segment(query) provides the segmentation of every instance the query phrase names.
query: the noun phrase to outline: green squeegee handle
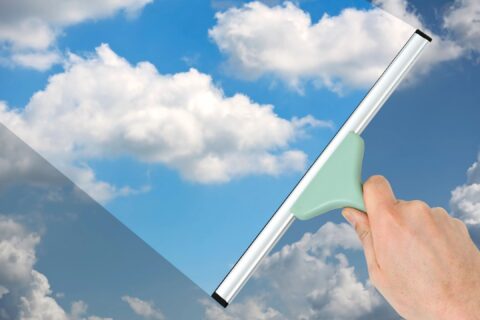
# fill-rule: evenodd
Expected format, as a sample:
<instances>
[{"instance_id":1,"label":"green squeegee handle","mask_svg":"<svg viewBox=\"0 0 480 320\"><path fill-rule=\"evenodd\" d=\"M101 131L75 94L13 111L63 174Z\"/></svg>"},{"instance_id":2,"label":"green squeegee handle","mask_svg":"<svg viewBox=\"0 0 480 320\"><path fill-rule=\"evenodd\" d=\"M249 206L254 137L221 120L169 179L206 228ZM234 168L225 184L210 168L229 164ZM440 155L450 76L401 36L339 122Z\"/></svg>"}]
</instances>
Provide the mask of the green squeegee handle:
<instances>
[{"instance_id":1,"label":"green squeegee handle","mask_svg":"<svg viewBox=\"0 0 480 320\"><path fill-rule=\"evenodd\" d=\"M291 211L294 216L301 220L307 220L332 210L347 207L352 207L366 212L364 205L361 178L361 173L364 150L364 140L358 135L351 131L344 139L313 179L297 200L292 207Z\"/></svg>"}]
</instances>

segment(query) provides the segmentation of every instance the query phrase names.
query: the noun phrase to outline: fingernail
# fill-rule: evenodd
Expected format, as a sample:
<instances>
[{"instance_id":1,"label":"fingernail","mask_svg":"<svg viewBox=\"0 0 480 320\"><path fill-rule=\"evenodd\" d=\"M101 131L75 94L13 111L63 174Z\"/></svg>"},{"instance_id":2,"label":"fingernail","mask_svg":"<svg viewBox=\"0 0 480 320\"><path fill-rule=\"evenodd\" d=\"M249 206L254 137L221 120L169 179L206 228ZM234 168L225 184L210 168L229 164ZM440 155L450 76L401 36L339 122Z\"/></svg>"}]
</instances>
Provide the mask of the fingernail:
<instances>
[{"instance_id":1,"label":"fingernail","mask_svg":"<svg viewBox=\"0 0 480 320\"><path fill-rule=\"evenodd\" d=\"M342 212L343 217L352 225L354 225L354 217L353 213L349 210L348 209L344 209Z\"/></svg>"}]
</instances>

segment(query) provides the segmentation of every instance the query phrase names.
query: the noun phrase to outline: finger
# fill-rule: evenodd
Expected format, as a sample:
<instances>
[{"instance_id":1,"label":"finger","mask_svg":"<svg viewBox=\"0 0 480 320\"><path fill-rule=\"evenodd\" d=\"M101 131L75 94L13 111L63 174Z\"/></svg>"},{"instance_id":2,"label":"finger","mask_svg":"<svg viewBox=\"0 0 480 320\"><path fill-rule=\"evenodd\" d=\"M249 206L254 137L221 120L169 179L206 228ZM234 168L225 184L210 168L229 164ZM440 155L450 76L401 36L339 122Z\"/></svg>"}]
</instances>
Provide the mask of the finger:
<instances>
[{"instance_id":1,"label":"finger","mask_svg":"<svg viewBox=\"0 0 480 320\"><path fill-rule=\"evenodd\" d=\"M345 208L342 212L342 214L345 218L354 228L362 244L367 265L370 275L377 274L379 268L375 252L373 239L370 227L369 220L368 216L363 212L353 208Z\"/></svg>"},{"instance_id":2,"label":"finger","mask_svg":"<svg viewBox=\"0 0 480 320\"><path fill-rule=\"evenodd\" d=\"M383 211L385 211L381 209L389 208L393 208L397 202L396 198L388 180L382 176L376 175L371 177L364 183L363 188L363 193L365 205L370 221L375 220L382 216Z\"/></svg>"},{"instance_id":3,"label":"finger","mask_svg":"<svg viewBox=\"0 0 480 320\"><path fill-rule=\"evenodd\" d=\"M433 215L433 217L437 219L448 220L451 218L447 211L444 208L440 207L435 207L431 209L431 211Z\"/></svg>"}]
</instances>

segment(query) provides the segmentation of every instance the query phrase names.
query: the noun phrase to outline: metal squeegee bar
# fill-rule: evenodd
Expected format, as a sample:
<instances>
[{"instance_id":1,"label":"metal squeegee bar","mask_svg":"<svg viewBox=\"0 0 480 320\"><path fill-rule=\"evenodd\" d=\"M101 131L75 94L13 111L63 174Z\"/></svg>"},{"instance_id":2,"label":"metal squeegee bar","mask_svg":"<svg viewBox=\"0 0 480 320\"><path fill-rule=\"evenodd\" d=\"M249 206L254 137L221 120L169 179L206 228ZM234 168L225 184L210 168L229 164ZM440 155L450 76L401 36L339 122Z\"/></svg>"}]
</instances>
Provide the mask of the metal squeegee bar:
<instances>
[{"instance_id":1,"label":"metal squeegee bar","mask_svg":"<svg viewBox=\"0 0 480 320\"><path fill-rule=\"evenodd\" d=\"M264 256L268 254L294 221L295 217L290 213L290 209L299 196L347 134L352 131L358 134L362 133L367 126L399 84L418 58L425 47L432 39L418 29L408 41L371 89L335 136L300 181L252 243L230 271L211 296L224 307L228 306L251 276L258 266Z\"/></svg>"}]
</instances>

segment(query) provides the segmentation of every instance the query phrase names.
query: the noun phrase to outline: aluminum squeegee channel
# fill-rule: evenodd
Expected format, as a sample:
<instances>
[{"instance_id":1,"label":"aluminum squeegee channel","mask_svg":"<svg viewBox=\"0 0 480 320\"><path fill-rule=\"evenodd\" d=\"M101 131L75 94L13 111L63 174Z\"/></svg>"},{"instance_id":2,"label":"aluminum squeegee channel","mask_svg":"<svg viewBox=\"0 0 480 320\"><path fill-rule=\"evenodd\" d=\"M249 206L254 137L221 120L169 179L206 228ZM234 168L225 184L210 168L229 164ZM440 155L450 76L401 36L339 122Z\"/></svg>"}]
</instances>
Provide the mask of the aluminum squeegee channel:
<instances>
[{"instance_id":1,"label":"aluminum squeegee channel","mask_svg":"<svg viewBox=\"0 0 480 320\"><path fill-rule=\"evenodd\" d=\"M220 284L212 295L215 300L224 307L228 306L249 279L263 258L268 254L294 221L295 217L291 214L290 209L303 191L348 133L353 132L360 134L374 117L408 72L418 58L425 47L433 39L418 29L408 41L370 90L336 135L324 150L265 226Z\"/></svg>"}]
</instances>

